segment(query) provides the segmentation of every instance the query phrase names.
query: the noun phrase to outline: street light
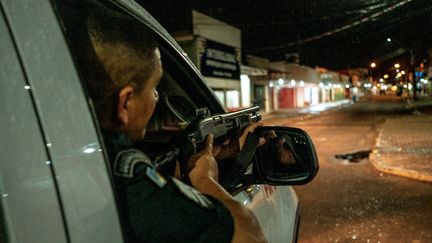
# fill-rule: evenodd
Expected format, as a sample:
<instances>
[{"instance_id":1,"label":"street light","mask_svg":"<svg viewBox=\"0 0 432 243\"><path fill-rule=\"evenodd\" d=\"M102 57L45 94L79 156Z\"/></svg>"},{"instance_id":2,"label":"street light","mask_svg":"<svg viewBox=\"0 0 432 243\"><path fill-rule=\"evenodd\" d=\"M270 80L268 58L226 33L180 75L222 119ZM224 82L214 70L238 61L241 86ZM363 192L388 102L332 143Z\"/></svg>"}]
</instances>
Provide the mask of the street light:
<instances>
[{"instance_id":1,"label":"street light","mask_svg":"<svg viewBox=\"0 0 432 243\"><path fill-rule=\"evenodd\" d=\"M375 68L376 67L376 63L372 62L370 65L371 68Z\"/></svg>"},{"instance_id":2,"label":"street light","mask_svg":"<svg viewBox=\"0 0 432 243\"><path fill-rule=\"evenodd\" d=\"M400 64L398 63L397 63L393 66L397 69L400 68Z\"/></svg>"}]
</instances>

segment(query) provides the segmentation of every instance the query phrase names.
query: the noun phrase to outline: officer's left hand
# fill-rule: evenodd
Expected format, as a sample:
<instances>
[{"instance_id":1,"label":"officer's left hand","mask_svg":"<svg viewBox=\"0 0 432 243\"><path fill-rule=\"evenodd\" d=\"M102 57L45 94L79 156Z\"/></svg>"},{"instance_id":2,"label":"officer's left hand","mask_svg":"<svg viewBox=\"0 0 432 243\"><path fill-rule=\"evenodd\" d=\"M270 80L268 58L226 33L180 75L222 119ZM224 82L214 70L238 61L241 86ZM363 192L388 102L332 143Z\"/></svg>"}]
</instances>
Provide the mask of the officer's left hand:
<instances>
[{"instance_id":1,"label":"officer's left hand","mask_svg":"<svg viewBox=\"0 0 432 243\"><path fill-rule=\"evenodd\" d=\"M215 145L215 151L214 155L216 159L217 160L221 160L234 157L238 154L237 153L241 151L246 141L246 139L249 134L249 133L253 133L257 127L261 126L264 124L261 122L257 122L246 127L242 134L237 138L239 139L230 139L224 142L219 148Z\"/></svg>"}]
</instances>

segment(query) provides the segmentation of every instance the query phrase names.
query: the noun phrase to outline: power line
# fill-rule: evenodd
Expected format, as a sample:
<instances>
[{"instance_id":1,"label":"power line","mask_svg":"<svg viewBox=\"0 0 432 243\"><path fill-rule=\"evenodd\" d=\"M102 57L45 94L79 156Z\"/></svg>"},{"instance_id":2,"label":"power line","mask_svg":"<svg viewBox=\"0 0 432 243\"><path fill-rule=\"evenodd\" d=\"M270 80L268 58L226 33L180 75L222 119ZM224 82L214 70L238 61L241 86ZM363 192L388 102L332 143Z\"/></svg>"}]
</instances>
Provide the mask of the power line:
<instances>
[{"instance_id":1,"label":"power line","mask_svg":"<svg viewBox=\"0 0 432 243\"><path fill-rule=\"evenodd\" d=\"M321 39L352 28L369 21L374 19L408 3L412 1L413 0L405 0L396 4L370 15L370 16L366 17L330 31L325 32L305 39L280 45L278 46L259 48L251 50L251 51L255 52L268 51L280 49L287 48L294 46L299 45L317 40Z\"/></svg>"}]
</instances>

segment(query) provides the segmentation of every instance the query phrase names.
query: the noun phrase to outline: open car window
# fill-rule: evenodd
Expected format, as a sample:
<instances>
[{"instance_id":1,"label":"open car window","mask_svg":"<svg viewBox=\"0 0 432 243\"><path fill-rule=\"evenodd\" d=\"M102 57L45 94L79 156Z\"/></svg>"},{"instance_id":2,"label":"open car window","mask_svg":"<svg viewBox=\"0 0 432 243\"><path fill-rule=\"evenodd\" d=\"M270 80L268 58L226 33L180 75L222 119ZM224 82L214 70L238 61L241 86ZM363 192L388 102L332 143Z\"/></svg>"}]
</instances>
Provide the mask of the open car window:
<instances>
[{"instance_id":1,"label":"open car window","mask_svg":"<svg viewBox=\"0 0 432 243\"><path fill-rule=\"evenodd\" d=\"M182 132L190 123L194 122L197 116L197 111L205 109L212 114L224 112L223 108L217 100L212 92L206 85L185 59L182 52L179 50L154 28L150 28L155 36L161 55L163 66L163 75L157 88L160 98L152 117L147 127L146 135L145 139L136 144L138 148L147 152L152 160L167 152L173 146L170 142L175 135ZM63 29L73 57L80 51L81 51L74 42L74 37L86 31L83 21L76 21L80 18L85 20L85 16L95 9L108 9L137 19L146 25L146 23L133 14L129 14L126 10L116 3L106 2L102 2L91 0L84 1L78 0L59 0L54 2L54 5L57 9ZM82 85L85 91L87 86L86 81L82 77ZM89 96L89 105L92 109L94 103ZM77 68L79 73L84 69L77 64ZM100 127L94 114L96 126ZM172 166L167 171L172 174ZM103 141L103 137L100 132L100 141ZM123 28L127 29L127 25Z\"/></svg>"},{"instance_id":2,"label":"open car window","mask_svg":"<svg viewBox=\"0 0 432 243\"><path fill-rule=\"evenodd\" d=\"M164 72L163 76L158 86L158 90L160 98L155 111L148 128L147 139L138 144L139 148L145 151L153 151L152 159L165 150L171 139L165 135L178 133L187 124L193 121L198 107L205 107L210 103L200 89L195 83L194 78L187 66L178 56L173 47L163 41L165 40L154 33L161 53ZM110 174L111 181L114 186L117 183L113 176L112 166L114 163L111 149L114 150L104 138L102 134L102 124L99 124L94 107L95 102L90 98L87 81L84 78L84 69L89 67L82 67L78 61L79 52L81 51L75 40L76 35L84 35L89 34L76 31L85 31L86 27L81 25L86 23L78 18L83 18L94 9L106 9L127 15L129 14L116 5L108 2L84 1L58 0L60 1L53 1L53 5L56 9L72 56L75 60L76 68L81 77L81 83L93 114L95 125L98 129L99 139L104 148L107 167ZM123 212L120 195L117 195L116 199L119 212ZM166 173L174 173L172 167L165 169ZM129 232L125 229L124 233ZM121 27L127 29L127 26ZM107 97L112 94L106 94Z\"/></svg>"}]
</instances>

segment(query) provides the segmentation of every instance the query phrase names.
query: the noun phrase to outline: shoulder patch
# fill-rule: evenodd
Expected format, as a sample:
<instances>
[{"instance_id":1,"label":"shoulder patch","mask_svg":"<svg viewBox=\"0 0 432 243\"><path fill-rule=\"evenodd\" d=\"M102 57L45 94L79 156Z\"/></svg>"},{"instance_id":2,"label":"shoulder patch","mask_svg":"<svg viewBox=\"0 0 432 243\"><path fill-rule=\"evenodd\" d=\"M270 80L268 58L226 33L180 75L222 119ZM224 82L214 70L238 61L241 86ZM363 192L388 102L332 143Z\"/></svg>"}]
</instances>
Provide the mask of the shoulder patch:
<instances>
[{"instance_id":1,"label":"shoulder patch","mask_svg":"<svg viewBox=\"0 0 432 243\"><path fill-rule=\"evenodd\" d=\"M135 149L127 149L129 150L124 150L119 152L116 157L115 159L114 166L114 175L121 177L129 178L133 178L134 174L134 169L137 164L144 163L146 167L152 167L151 161L150 160L142 151Z\"/></svg>"},{"instance_id":2,"label":"shoulder patch","mask_svg":"<svg viewBox=\"0 0 432 243\"><path fill-rule=\"evenodd\" d=\"M158 173L154 168L148 167L146 169L146 174L149 179L150 179L161 188L164 187L167 182L166 182L165 178Z\"/></svg>"},{"instance_id":3,"label":"shoulder patch","mask_svg":"<svg viewBox=\"0 0 432 243\"><path fill-rule=\"evenodd\" d=\"M176 187L178 188L180 193L186 197L186 198L191 200L197 204L201 207L207 209L214 209L215 206L213 204L206 196L192 187L187 185L175 178L171 178L171 179Z\"/></svg>"}]
</instances>

